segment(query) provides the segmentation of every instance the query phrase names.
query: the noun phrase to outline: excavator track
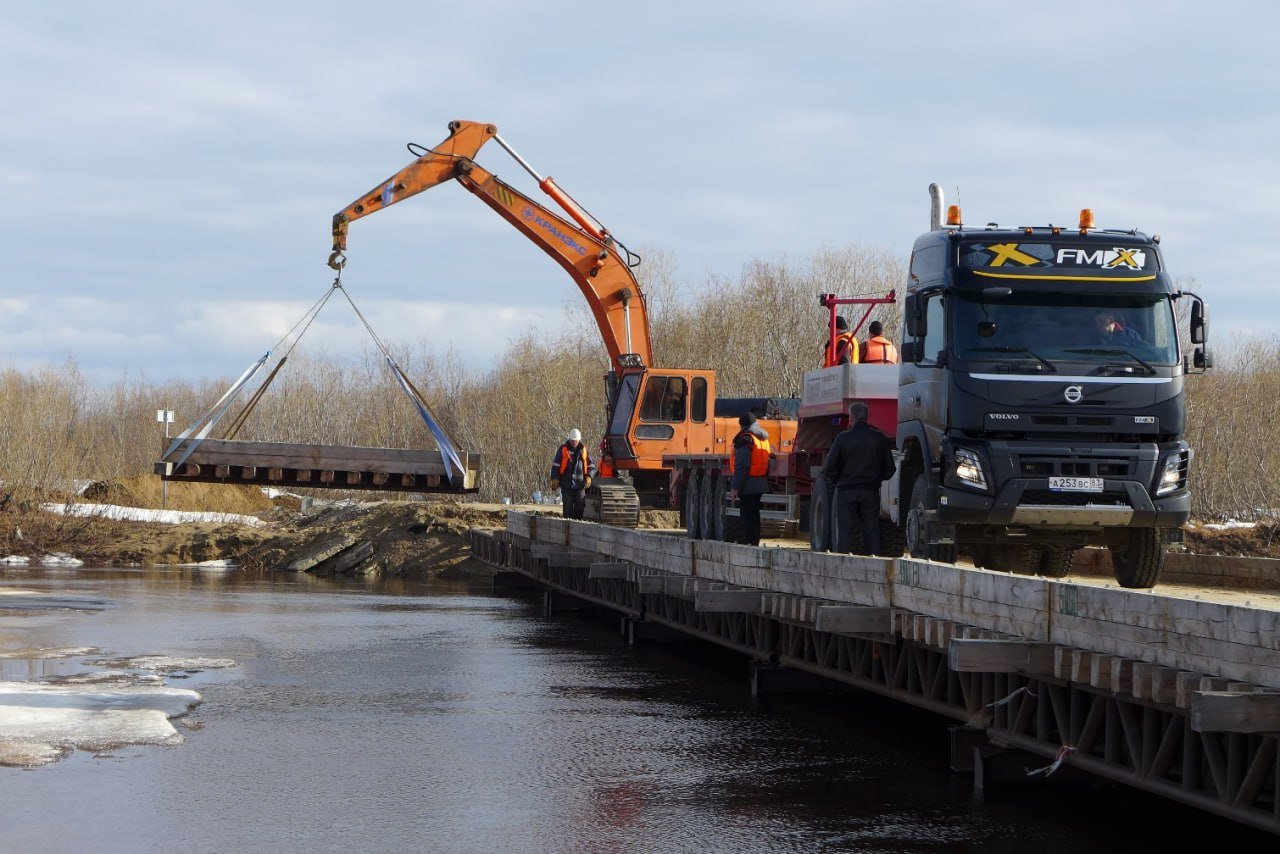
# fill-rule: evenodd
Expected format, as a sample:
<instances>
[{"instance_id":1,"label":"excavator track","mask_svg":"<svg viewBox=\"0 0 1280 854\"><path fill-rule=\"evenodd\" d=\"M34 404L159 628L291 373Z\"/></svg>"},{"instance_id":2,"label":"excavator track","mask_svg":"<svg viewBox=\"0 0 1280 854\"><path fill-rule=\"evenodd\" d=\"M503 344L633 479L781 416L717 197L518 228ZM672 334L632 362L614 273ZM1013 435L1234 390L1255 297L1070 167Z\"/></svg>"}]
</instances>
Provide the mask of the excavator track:
<instances>
[{"instance_id":1,"label":"excavator track","mask_svg":"<svg viewBox=\"0 0 1280 854\"><path fill-rule=\"evenodd\" d=\"M598 478L587 492L586 518L607 525L630 528L637 528L639 519L639 496L631 484L619 479L602 482Z\"/></svg>"}]
</instances>

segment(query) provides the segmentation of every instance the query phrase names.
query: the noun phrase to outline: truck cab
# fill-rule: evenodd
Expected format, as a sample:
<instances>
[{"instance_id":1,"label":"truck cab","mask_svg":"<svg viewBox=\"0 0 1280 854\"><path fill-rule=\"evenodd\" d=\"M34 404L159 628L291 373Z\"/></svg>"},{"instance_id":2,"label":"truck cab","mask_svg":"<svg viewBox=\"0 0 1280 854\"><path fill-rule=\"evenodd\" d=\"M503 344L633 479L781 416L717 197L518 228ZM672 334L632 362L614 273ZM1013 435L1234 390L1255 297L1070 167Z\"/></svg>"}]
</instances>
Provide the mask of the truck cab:
<instances>
[{"instance_id":1,"label":"truck cab","mask_svg":"<svg viewBox=\"0 0 1280 854\"><path fill-rule=\"evenodd\" d=\"M1085 545L1109 546L1118 581L1128 587L1151 587L1158 577L1166 548L1178 542L1192 505L1187 476L1193 454L1185 439L1185 375L1207 368L1205 305L1196 295L1180 292L1166 270L1157 238L1139 232L1094 230L1090 212L1083 212L1080 227L964 228L954 207L950 218L916 240L910 261L899 370L897 444L902 454L897 497L908 548L913 555L953 561L960 550L988 568L1059 576L1067 573L1074 550ZM1176 320L1180 300L1190 300L1189 342L1200 347L1185 353Z\"/></svg>"}]
</instances>

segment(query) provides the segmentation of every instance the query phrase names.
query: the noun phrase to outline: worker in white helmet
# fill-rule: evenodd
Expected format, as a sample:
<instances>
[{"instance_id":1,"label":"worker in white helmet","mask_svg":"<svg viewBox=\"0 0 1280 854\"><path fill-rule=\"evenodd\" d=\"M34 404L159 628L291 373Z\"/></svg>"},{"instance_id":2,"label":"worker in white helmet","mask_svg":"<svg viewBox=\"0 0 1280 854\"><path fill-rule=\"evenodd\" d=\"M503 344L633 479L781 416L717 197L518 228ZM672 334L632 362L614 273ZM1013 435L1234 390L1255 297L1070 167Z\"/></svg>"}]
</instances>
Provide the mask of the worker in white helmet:
<instances>
[{"instance_id":1,"label":"worker in white helmet","mask_svg":"<svg viewBox=\"0 0 1280 854\"><path fill-rule=\"evenodd\" d=\"M591 477L594 467L579 430L575 428L569 431L565 442L558 449L553 459L550 473L553 483L561 492L563 517L567 519L582 519L585 509L585 491L590 485Z\"/></svg>"}]
</instances>

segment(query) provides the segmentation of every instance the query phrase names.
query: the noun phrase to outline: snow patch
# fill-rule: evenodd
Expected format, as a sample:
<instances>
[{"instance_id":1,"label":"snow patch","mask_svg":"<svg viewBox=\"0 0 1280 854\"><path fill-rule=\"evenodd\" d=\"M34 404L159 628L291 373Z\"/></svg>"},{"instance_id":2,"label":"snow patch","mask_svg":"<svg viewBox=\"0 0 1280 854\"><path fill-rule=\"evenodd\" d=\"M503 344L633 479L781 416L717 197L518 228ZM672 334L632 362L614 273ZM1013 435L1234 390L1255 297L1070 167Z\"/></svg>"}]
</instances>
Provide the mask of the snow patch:
<instances>
[{"instance_id":1,"label":"snow patch","mask_svg":"<svg viewBox=\"0 0 1280 854\"><path fill-rule=\"evenodd\" d=\"M61 515L89 516L121 521L153 522L171 524L205 523L238 524L256 527L267 524L257 517L239 514L134 508L107 504L87 504L83 503L67 504L48 503L41 506L45 511Z\"/></svg>"},{"instance_id":2,"label":"snow patch","mask_svg":"<svg viewBox=\"0 0 1280 854\"><path fill-rule=\"evenodd\" d=\"M85 562L66 553L51 553L40 558L39 563L44 566L83 566Z\"/></svg>"},{"instance_id":3,"label":"snow patch","mask_svg":"<svg viewBox=\"0 0 1280 854\"><path fill-rule=\"evenodd\" d=\"M11 556L0 557L0 565L25 566L30 565L31 561L29 557L17 555L9 555Z\"/></svg>"},{"instance_id":4,"label":"snow patch","mask_svg":"<svg viewBox=\"0 0 1280 854\"><path fill-rule=\"evenodd\" d=\"M1257 527L1257 523L1253 522L1245 522L1234 520L1229 520L1222 523L1213 523L1205 524L1201 527L1208 530L1220 530L1252 529Z\"/></svg>"}]
</instances>

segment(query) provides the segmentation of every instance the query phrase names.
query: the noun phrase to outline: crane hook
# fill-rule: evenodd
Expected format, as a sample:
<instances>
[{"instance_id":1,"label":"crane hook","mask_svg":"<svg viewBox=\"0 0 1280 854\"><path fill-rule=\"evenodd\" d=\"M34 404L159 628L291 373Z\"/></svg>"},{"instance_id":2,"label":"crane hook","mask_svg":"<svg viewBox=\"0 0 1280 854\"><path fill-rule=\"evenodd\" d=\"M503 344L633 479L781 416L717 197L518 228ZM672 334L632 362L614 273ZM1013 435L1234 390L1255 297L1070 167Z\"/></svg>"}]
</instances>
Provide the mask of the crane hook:
<instances>
[{"instance_id":1,"label":"crane hook","mask_svg":"<svg viewBox=\"0 0 1280 854\"><path fill-rule=\"evenodd\" d=\"M345 254L339 250L335 250L330 254L328 261L328 266L337 271L341 271L347 261Z\"/></svg>"}]
</instances>

